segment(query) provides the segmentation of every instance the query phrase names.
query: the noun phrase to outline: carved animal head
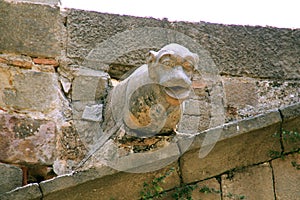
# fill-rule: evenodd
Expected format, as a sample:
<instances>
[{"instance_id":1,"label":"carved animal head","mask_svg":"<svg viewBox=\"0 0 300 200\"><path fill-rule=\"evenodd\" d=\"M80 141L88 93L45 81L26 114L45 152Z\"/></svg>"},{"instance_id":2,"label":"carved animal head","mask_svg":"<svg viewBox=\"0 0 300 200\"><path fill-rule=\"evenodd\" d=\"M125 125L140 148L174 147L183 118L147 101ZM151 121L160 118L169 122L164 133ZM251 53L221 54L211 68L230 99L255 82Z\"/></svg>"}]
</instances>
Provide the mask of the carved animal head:
<instances>
[{"instance_id":1,"label":"carved animal head","mask_svg":"<svg viewBox=\"0 0 300 200\"><path fill-rule=\"evenodd\" d=\"M166 94L176 99L186 99L189 95L191 84L191 80L193 72L196 68L199 59L197 54L191 52L186 48L180 45L174 43L167 45L157 52L150 50L147 62L148 62L148 67L149 77L154 81L164 87Z\"/></svg>"}]
</instances>

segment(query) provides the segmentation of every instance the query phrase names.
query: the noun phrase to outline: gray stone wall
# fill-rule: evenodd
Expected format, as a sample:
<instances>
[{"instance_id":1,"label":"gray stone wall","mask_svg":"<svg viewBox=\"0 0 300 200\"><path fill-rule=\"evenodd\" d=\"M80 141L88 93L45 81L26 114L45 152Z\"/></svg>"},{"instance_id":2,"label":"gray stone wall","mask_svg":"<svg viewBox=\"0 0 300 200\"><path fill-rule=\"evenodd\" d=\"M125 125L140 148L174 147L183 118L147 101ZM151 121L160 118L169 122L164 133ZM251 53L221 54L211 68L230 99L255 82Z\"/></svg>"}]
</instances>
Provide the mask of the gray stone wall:
<instances>
[{"instance_id":1,"label":"gray stone wall","mask_svg":"<svg viewBox=\"0 0 300 200\"><path fill-rule=\"evenodd\" d=\"M171 22L164 20L107 14L71 9L61 10L57 1L10 1L0 0L0 162L17 166L23 169L23 175L28 183L41 181L59 175L70 173L87 154L92 151L103 136L103 114L110 89L126 76L127 72L145 63L146 53L150 50L157 50L169 43L176 42L197 53L200 57L199 66L193 77L193 97L184 103L184 114L178 128L181 132L194 132L195 139L189 150L174 165L178 170L173 174L169 185L163 188L170 190L184 184L210 185L223 193L210 193L212 199L223 194L223 199L227 199L229 193L250 196L247 186L256 185L258 194L266 193L265 198L274 195L279 199L291 199L300 197L296 185L292 187L290 196L286 196L286 184L296 171L288 163L300 162L295 149L299 149L299 143L272 137L274 133L278 132L299 130L299 105L294 104L300 102L300 29L281 29L270 27L237 26L207 23ZM109 173L105 170L95 181L100 184L108 182L118 185L127 185L135 180L138 186L132 183L132 193L124 199L136 199L143 182L151 179L161 172L136 175L132 179L130 174L115 174L104 179L98 178ZM17 198L30 190L30 199L38 198L49 195L48 199L54 199L55 195L69 195L72 200L74 193L69 190L64 194L57 192L65 187L58 189L46 181L39 184L33 184L6 194L4 198ZM200 135L216 129L226 123L227 129L221 131L222 135L212 151L204 159L198 159L200 145L203 139ZM3 165L1 172L3 167L17 176L0 194L20 185L20 173L13 167ZM118 199L123 190L115 190L111 193L108 185L94 190ZM70 188L91 180L92 174L83 178L79 175L71 178L75 185L70 184ZM287 153L287 161L271 158L267 155L270 148L273 152ZM260 174L265 174L267 182L255 182ZM193 191L194 198L206 198L198 194ZM260 184L268 185L263 191L258 188ZM236 123L239 123L240 135L236 131ZM85 193L85 188L79 188L80 194ZM94 197L93 193L86 193L87 197ZM7 173L4 177L12 178L11 174ZM291 182L298 183L299 176ZM232 169L235 176L229 176ZM283 172L284 167L291 169ZM252 198L261 199L261 195ZM246 167L244 171L239 168Z\"/></svg>"}]
</instances>

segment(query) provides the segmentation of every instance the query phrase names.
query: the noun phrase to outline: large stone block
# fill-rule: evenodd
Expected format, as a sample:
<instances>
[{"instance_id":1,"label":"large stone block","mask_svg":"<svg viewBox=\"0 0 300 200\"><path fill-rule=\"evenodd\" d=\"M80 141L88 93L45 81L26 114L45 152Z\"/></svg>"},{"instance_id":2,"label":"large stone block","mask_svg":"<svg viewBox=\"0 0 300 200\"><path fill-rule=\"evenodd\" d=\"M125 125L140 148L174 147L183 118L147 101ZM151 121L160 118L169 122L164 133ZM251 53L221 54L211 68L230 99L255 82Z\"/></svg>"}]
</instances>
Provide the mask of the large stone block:
<instances>
[{"instance_id":1,"label":"large stone block","mask_svg":"<svg viewBox=\"0 0 300 200\"><path fill-rule=\"evenodd\" d=\"M21 169L14 166L9 165L0 163L0 194L6 192L7 192L17 187L18 187L22 186L22 182L23 176L22 171Z\"/></svg>"},{"instance_id":2,"label":"large stone block","mask_svg":"<svg viewBox=\"0 0 300 200\"><path fill-rule=\"evenodd\" d=\"M298 47L300 32L298 29L281 29L273 27L242 26L205 23L194 24L192 25L180 22L170 24L169 26L180 32L182 32L198 41L203 47L205 49L210 52L210 55L213 60L222 74L236 76L258 77L265 78L300 78L300 65L297 59L300 52L299 45Z\"/></svg>"},{"instance_id":3,"label":"large stone block","mask_svg":"<svg viewBox=\"0 0 300 200\"><path fill-rule=\"evenodd\" d=\"M104 41L107 40L116 34L129 30L140 27L147 27L145 26L154 27L161 26L162 21L153 19L148 19L126 16L115 15L92 12L77 10L72 10L69 11L67 19L68 21L68 56L73 57L78 57L84 59L88 56L88 53L95 49L95 48ZM130 56L125 57L119 62L114 60L114 62L124 65L134 65L138 66L144 63L145 59L145 55L139 55L134 57L134 59ZM128 37L120 38L115 41L127 43L133 49L137 50L142 49L138 46L133 46L136 44L136 40L145 40L145 38L132 37L131 38L129 34ZM110 48L112 51L103 52L101 57L105 57L109 54L113 55L118 53L114 47L119 45L111 43L111 47ZM94 69L98 68L94 65Z\"/></svg>"},{"instance_id":4,"label":"large stone block","mask_svg":"<svg viewBox=\"0 0 300 200\"><path fill-rule=\"evenodd\" d=\"M59 7L21 2L11 2L0 0L0 36L1 34L0 43L0 51L5 52L10 52L36 56L55 57L60 55L62 48L63 21L61 16Z\"/></svg>"},{"instance_id":5,"label":"large stone block","mask_svg":"<svg viewBox=\"0 0 300 200\"><path fill-rule=\"evenodd\" d=\"M179 167L174 164L158 171L146 173L126 173L122 172L118 173L110 171L107 167L103 168L100 172L94 169L91 169L87 171L77 173L73 175L68 175L56 178L57 179L46 181L41 183L41 188L43 192L45 200L60 199L92 199L90 200L99 199L99 200L106 199L120 199L124 200L141 199L141 191L143 191L145 182L151 185L153 180L162 176L169 172L171 167ZM179 186L180 182L179 176L176 170L171 172L169 176L166 177L160 186L166 190Z\"/></svg>"},{"instance_id":6,"label":"large stone block","mask_svg":"<svg viewBox=\"0 0 300 200\"><path fill-rule=\"evenodd\" d=\"M51 165L55 159L56 151L56 124L52 121L18 117L10 115L0 115L0 161L12 163L25 163L32 164Z\"/></svg>"},{"instance_id":7,"label":"large stone block","mask_svg":"<svg viewBox=\"0 0 300 200\"><path fill-rule=\"evenodd\" d=\"M61 107L61 98L59 94L60 88L58 84L57 75L53 73L40 72L25 70L20 73L14 73L14 74L10 83L10 87L4 89L4 95L3 100L7 107L17 110L30 111L38 111L47 113Z\"/></svg>"},{"instance_id":8,"label":"large stone block","mask_svg":"<svg viewBox=\"0 0 300 200\"><path fill-rule=\"evenodd\" d=\"M239 167L246 166L267 161L270 160L270 151L281 151L280 141L279 138L274 138L274 134L280 132L280 123L281 119L278 112L271 112L267 114L239 122L228 124L219 130L220 127L201 133L194 139L194 143L190 146L190 151L184 154L181 158L182 175L184 182L188 183L206 179L220 174L226 171ZM204 138L207 137L206 134L215 134L216 138L216 144L211 148L203 145ZM210 150L206 156L200 156L201 149Z\"/></svg>"},{"instance_id":9,"label":"large stone block","mask_svg":"<svg viewBox=\"0 0 300 200\"><path fill-rule=\"evenodd\" d=\"M104 73L103 72L94 70L81 68L77 73L75 77L72 86L72 100L75 101L95 101L99 100L105 96L107 94L108 80L109 79L108 74Z\"/></svg>"},{"instance_id":10,"label":"large stone block","mask_svg":"<svg viewBox=\"0 0 300 200\"><path fill-rule=\"evenodd\" d=\"M283 159L280 158L272 161L272 165L274 173L274 181L275 185L276 199L281 200L296 200L300 199L300 191L299 187L300 179L300 172L299 174L300 166L300 155L299 153L295 153L287 156Z\"/></svg>"},{"instance_id":11,"label":"large stone block","mask_svg":"<svg viewBox=\"0 0 300 200\"><path fill-rule=\"evenodd\" d=\"M274 199L274 192L272 174L272 170L268 162L257 166L246 168L236 172L232 172L228 175L222 175L222 191L224 200L237 199L245 199L254 200L258 199L263 200L267 200Z\"/></svg>"}]
</instances>

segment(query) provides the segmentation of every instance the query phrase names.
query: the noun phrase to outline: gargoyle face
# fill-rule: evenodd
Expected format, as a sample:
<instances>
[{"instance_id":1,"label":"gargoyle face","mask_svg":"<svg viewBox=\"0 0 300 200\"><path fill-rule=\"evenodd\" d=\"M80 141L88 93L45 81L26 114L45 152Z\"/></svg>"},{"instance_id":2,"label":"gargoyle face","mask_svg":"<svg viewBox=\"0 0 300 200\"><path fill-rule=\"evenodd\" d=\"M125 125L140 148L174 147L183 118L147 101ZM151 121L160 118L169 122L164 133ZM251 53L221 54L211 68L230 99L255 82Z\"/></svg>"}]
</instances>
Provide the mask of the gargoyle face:
<instances>
[{"instance_id":1,"label":"gargoyle face","mask_svg":"<svg viewBox=\"0 0 300 200\"><path fill-rule=\"evenodd\" d=\"M148 61L148 70L150 78L154 81L160 85L164 87L166 93L171 97L177 99L182 100L186 99L189 95L191 87L191 80L194 69L195 70L198 60L198 56L190 51L184 47L177 44L170 44L161 49L159 52L150 51Z\"/></svg>"}]
</instances>

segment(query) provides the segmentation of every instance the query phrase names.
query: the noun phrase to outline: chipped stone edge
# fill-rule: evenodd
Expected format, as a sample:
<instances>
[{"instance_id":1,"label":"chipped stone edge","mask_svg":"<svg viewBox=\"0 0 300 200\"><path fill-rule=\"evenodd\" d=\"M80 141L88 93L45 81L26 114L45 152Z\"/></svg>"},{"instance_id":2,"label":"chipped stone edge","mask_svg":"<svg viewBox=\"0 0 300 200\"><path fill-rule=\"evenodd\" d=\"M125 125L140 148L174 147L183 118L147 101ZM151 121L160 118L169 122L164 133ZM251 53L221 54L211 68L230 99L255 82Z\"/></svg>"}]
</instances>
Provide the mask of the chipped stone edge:
<instances>
[{"instance_id":1,"label":"chipped stone edge","mask_svg":"<svg viewBox=\"0 0 300 200\"><path fill-rule=\"evenodd\" d=\"M294 119L300 116L300 103L296 103L291 105L290 105L279 109L279 110L281 114L282 115L283 121L284 122Z\"/></svg>"},{"instance_id":2,"label":"chipped stone edge","mask_svg":"<svg viewBox=\"0 0 300 200\"><path fill-rule=\"evenodd\" d=\"M32 183L34 184L29 184L25 186L15 188L15 189L5 193L0 194L0 199L3 200L16 200L20 199L24 200L41 199L43 196L38 183Z\"/></svg>"}]
</instances>

